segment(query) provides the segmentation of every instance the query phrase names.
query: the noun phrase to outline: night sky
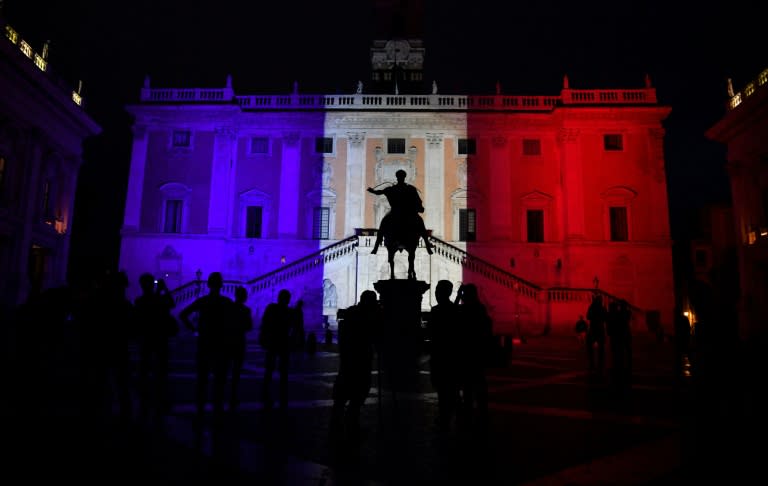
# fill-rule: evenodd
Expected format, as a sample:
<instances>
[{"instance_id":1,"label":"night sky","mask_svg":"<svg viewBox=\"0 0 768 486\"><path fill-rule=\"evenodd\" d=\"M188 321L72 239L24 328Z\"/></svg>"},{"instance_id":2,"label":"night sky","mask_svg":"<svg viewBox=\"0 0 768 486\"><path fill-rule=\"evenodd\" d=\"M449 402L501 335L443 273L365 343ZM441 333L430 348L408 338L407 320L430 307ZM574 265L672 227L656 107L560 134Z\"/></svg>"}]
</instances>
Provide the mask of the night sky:
<instances>
[{"instance_id":1,"label":"night sky","mask_svg":"<svg viewBox=\"0 0 768 486\"><path fill-rule=\"evenodd\" d=\"M383 34L391 22L375 10L374 4L406 3L401 0L285 1L271 2L167 0L100 1L4 0L3 10L6 20L40 53L44 40L50 40L49 65L74 86L82 79L87 112L105 129L102 136L86 145L86 160L80 178L73 231L72 266L116 265L130 147L129 119L122 107L137 100L145 75L150 75L153 87L222 87L229 73L238 94L289 92L295 79L303 92L353 92L357 81L367 79L371 39L390 37ZM667 121L666 158L674 239L684 237L687 209L729 198L724 149L704 137L705 130L723 116L728 76L738 91L768 65L768 60L756 53L765 28L759 14L736 2L710 1L684 9L671 1L578 2L473 0L423 0L423 8L409 6L411 26L422 30L426 49L426 83L436 80L442 94L493 94L497 79L506 94L558 94L567 73L572 88L642 88L645 72L650 75L660 102L673 108Z\"/></svg>"}]
</instances>

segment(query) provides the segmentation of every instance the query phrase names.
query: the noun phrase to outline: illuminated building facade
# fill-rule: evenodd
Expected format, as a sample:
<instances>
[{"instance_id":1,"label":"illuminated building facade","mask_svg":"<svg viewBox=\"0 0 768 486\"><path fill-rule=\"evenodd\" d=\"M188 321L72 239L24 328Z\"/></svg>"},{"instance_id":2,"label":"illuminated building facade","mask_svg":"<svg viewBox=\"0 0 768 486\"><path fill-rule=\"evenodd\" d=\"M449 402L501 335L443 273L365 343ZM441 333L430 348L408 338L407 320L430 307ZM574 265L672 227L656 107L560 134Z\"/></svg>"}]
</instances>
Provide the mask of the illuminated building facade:
<instances>
[{"instance_id":1,"label":"illuminated building facade","mask_svg":"<svg viewBox=\"0 0 768 486\"><path fill-rule=\"evenodd\" d=\"M634 89L572 89L565 78L561 92L547 96L441 94L434 83L418 94L409 82L421 81L424 50L420 41L376 41L371 49L373 93L360 83L355 93L330 95L302 93L297 87L283 95L236 94L230 78L221 88L154 88L147 78L138 103L128 108L134 117L134 139L119 263L133 281L146 270L166 278L180 303L203 291L207 273L220 270L228 282L246 284L257 314L284 286L305 302L308 326L335 319L336 310L353 304L359 294L390 274L385 250L371 256L375 230L388 209L385 197L368 194L365 189L396 181L394 173L402 168L421 194L425 209L423 216L436 248L432 256L419 247L416 259L416 277L433 285L440 279L476 283L495 320L497 332L569 331L596 291L629 301L635 312L635 325L644 330L646 322L670 323L674 298L662 123L671 110L658 104L650 81ZM397 254L396 276L405 279L406 255ZM422 304L426 309L435 302L432 290Z\"/></svg>"},{"instance_id":2,"label":"illuminated building facade","mask_svg":"<svg viewBox=\"0 0 768 486\"><path fill-rule=\"evenodd\" d=\"M707 137L727 145L727 164L733 201L733 214L738 252L738 270L740 282L739 317L739 333L742 338L749 338L758 333L765 333L768 313L768 68L739 92L735 93L729 83L729 99L726 112L722 119L707 131Z\"/></svg>"},{"instance_id":3,"label":"illuminated building facade","mask_svg":"<svg viewBox=\"0 0 768 486\"><path fill-rule=\"evenodd\" d=\"M100 127L84 112L79 92L66 89L47 63L47 44L39 54L10 26L0 17L1 36L0 41L0 276L0 308L8 309L24 301L30 293L65 283L77 176L82 160L82 146L85 139L100 132Z\"/></svg>"}]
</instances>

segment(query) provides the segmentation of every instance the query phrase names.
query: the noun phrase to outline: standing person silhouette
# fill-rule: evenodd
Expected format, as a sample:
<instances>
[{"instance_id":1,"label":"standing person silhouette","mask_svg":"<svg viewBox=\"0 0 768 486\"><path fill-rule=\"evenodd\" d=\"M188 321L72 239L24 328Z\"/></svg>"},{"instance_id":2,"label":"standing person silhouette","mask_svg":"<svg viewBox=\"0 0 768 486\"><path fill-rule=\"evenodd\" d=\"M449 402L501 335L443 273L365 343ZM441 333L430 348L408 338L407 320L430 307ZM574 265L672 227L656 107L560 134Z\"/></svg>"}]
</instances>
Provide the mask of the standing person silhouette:
<instances>
[{"instance_id":1,"label":"standing person silhouette","mask_svg":"<svg viewBox=\"0 0 768 486\"><path fill-rule=\"evenodd\" d=\"M459 385L462 392L462 399L460 417L464 425L476 424L482 431L487 424L488 416L488 391L486 375L486 367L488 360L488 352L493 339L492 322L486 308L479 299L477 287L473 284L464 284L458 288L456 301L458 305L459 334L463 348L463 358L459 372Z\"/></svg>"},{"instance_id":2,"label":"standing person silhouette","mask_svg":"<svg viewBox=\"0 0 768 486\"><path fill-rule=\"evenodd\" d=\"M602 301L602 296L595 294L591 303L588 308L586 316L589 323L589 327L587 332L586 347L588 355L589 365L589 371L600 375L604 372L605 352L605 340L606 336L605 329L605 325L607 313Z\"/></svg>"},{"instance_id":3,"label":"standing person silhouette","mask_svg":"<svg viewBox=\"0 0 768 486\"><path fill-rule=\"evenodd\" d=\"M359 431L359 419L360 411L370 390L375 337L383 324L382 313L374 290L367 290L362 292L359 303L348 308L339 324L338 338L339 346L339 369L332 391L333 403L331 425L332 432L344 429L353 439Z\"/></svg>"},{"instance_id":4,"label":"standing person silhouette","mask_svg":"<svg viewBox=\"0 0 768 486\"><path fill-rule=\"evenodd\" d=\"M196 361L197 373L196 396L198 419L201 423L204 416L208 393L208 385L209 375L213 373L213 392L212 403L215 418L220 418L223 412L225 385L226 387L228 356L230 352L228 344L230 336L234 305L231 299L220 294L223 286L223 278L220 272L213 272L208 276L207 285L210 292L206 295L198 298L180 312L179 318L186 328L198 332ZM194 313L198 314L197 327L193 326L189 316Z\"/></svg>"},{"instance_id":5,"label":"standing person silhouette","mask_svg":"<svg viewBox=\"0 0 768 486\"><path fill-rule=\"evenodd\" d=\"M454 285L449 280L440 280L437 284L435 291L437 304L431 308L427 325L427 330L430 341L430 375L432 384L437 393L438 401L438 415L436 425L440 431L446 431L455 415L459 396L459 371L456 358L462 354L459 344L459 324L457 316L457 305L450 299Z\"/></svg>"},{"instance_id":6,"label":"standing person silhouette","mask_svg":"<svg viewBox=\"0 0 768 486\"><path fill-rule=\"evenodd\" d=\"M376 254L385 234L390 235L399 230L403 234L415 234L423 239L426 248L429 254L432 254L432 247L428 240L423 220L419 214L424 212L423 204L416 188L404 181L408 173L401 169L396 172L397 183L380 190L368 187L367 191L376 195L385 195L390 206L390 211L382 219L371 254Z\"/></svg>"},{"instance_id":7,"label":"standing person silhouette","mask_svg":"<svg viewBox=\"0 0 768 486\"><path fill-rule=\"evenodd\" d=\"M287 289L281 289L276 303L270 303L266 308L262 317L258 343L266 350L265 366L263 382L263 399L265 408L271 408L273 404L271 397L271 390L272 376L275 370L277 360L279 360L279 392L280 408L287 409L288 362L292 343L292 334L296 326L296 311L289 307L291 295Z\"/></svg>"},{"instance_id":8,"label":"standing person silhouette","mask_svg":"<svg viewBox=\"0 0 768 486\"><path fill-rule=\"evenodd\" d=\"M235 290L235 299L233 312L234 326L232 338L232 373L230 407L230 412L236 412L239 408L240 400L239 391L239 387L246 351L246 334L253 329L253 321L251 308L245 304L247 297L247 291L243 286L238 286Z\"/></svg>"},{"instance_id":9,"label":"standing person silhouette","mask_svg":"<svg viewBox=\"0 0 768 486\"><path fill-rule=\"evenodd\" d=\"M176 334L175 320L170 313L175 306L175 302L169 293L162 280L156 280L152 274L144 273L138 278L142 294L134 300L135 322L138 332L140 356L139 361L139 377L140 411L143 418L147 418L153 404L158 415L163 416L169 409L168 389L169 338Z\"/></svg>"}]
</instances>

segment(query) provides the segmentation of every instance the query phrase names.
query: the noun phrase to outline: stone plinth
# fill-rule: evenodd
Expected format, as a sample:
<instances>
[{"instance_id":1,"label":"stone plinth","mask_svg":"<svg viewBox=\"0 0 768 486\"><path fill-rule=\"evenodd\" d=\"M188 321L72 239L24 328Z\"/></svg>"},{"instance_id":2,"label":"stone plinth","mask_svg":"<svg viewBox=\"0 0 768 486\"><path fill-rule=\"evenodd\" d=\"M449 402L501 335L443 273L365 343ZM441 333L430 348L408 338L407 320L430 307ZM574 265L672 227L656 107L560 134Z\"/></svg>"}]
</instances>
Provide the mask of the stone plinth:
<instances>
[{"instance_id":1,"label":"stone plinth","mask_svg":"<svg viewBox=\"0 0 768 486\"><path fill-rule=\"evenodd\" d=\"M382 332L380 349L382 357L381 366L384 377L383 386L393 391L416 391L419 377L419 360L423 347L423 335L421 325L421 306L422 296L431 286L424 281L395 279L393 280L381 280L373 284L379 295L384 315L385 327Z\"/></svg>"}]
</instances>

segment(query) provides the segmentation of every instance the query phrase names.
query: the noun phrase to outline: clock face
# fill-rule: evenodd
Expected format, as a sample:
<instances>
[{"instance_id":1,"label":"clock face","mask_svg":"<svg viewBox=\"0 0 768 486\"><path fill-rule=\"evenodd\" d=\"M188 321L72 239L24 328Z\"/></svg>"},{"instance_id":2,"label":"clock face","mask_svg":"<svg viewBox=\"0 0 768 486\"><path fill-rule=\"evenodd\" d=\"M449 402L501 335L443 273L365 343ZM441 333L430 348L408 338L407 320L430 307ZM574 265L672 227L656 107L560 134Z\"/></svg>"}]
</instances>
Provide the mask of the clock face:
<instances>
[{"instance_id":1,"label":"clock face","mask_svg":"<svg viewBox=\"0 0 768 486\"><path fill-rule=\"evenodd\" d=\"M391 60L404 60L408 59L410 51L410 45L407 41L403 40L391 40L387 42L385 49L387 53L387 58Z\"/></svg>"}]
</instances>

